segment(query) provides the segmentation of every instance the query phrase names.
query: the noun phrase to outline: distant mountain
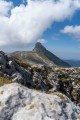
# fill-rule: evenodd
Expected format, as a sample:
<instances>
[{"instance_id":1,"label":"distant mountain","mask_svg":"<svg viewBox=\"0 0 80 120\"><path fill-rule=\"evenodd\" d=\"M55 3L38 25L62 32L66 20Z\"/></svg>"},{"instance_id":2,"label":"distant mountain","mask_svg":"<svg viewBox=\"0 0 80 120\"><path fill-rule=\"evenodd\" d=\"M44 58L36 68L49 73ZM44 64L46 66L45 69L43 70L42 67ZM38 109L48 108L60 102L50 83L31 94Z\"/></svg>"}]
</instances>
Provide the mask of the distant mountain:
<instances>
[{"instance_id":1,"label":"distant mountain","mask_svg":"<svg viewBox=\"0 0 80 120\"><path fill-rule=\"evenodd\" d=\"M72 66L73 67L80 67L80 60L63 60Z\"/></svg>"},{"instance_id":2,"label":"distant mountain","mask_svg":"<svg viewBox=\"0 0 80 120\"><path fill-rule=\"evenodd\" d=\"M33 51L17 51L12 53L11 55L18 59L22 61L27 62L31 64L39 64L53 66L68 67L69 67L71 66L67 63L63 61L55 55L46 49L42 44L38 42L37 44L36 42L35 49L34 47Z\"/></svg>"}]
</instances>

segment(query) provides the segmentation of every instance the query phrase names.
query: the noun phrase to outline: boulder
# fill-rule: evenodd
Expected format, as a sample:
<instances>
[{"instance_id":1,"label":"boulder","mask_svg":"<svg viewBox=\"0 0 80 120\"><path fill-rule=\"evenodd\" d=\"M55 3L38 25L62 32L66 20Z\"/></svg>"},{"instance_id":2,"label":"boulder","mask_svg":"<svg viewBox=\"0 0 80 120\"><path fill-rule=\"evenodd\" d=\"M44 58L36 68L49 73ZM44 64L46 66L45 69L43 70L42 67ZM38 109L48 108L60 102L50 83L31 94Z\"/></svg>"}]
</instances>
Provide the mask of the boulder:
<instances>
[{"instance_id":1,"label":"boulder","mask_svg":"<svg viewBox=\"0 0 80 120\"><path fill-rule=\"evenodd\" d=\"M0 120L79 120L80 116L80 108L75 106L68 98L68 101L66 95L65 97L66 101L61 97L57 96L59 95L54 95L42 93L34 90L29 89L21 85L16 83L11 83L13 84L5 85L2 87L0 87Z\"/></svg>"}]
</instances>

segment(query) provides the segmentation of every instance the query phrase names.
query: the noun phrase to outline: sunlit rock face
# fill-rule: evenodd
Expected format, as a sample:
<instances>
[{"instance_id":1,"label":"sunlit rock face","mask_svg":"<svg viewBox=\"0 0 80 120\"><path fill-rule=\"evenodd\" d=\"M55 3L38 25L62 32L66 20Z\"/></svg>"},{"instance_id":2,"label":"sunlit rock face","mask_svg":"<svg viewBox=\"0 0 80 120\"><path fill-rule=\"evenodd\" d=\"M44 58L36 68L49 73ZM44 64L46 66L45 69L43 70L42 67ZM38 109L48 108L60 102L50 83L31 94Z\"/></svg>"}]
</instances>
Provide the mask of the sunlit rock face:
<instances>
[{"instance_id":1,"label":"sunlit rock face","mask_svg":"<svg viewBox=\"0 0 80 120\"><path fill-rule=\"evenodd\" d=\"M76 107L66 96L64 96L65 100L57 94L56 95L46 94L45 93L33 90L27 88L22 86L22 85L16 83L12 83L12 84L2 86L1 88L0 86L0 120L80 120L78 119L80 116L80 108Z\"/></svg>"}]
</instances>

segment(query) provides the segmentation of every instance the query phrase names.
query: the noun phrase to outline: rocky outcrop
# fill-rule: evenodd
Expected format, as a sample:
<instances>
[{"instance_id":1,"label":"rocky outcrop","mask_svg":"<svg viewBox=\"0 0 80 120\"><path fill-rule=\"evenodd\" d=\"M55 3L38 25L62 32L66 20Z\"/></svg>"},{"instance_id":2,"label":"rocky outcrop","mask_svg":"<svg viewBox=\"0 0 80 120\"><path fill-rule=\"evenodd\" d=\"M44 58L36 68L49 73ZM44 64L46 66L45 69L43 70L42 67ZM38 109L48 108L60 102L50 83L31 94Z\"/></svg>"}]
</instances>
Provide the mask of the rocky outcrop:
<instances>
[{"instance_id":1,"label":"rocky outcrop","mask_svg":"<svg viewBox=\"0 0 80 120\"><path fill-rule=\"evenodd\" d=\"M66 96L60 95L57 93L56 95L52 95L39 92L27 88L22 86L22 85L16 83L12 83L12 84L2 86L1 88L0 86L0 120L79 120L80 118L80 108L75 106Z\"/></svg>"},{"instance_id":2,"label":"rocky outcrop","mask_svg":"<svg viewBox=\"0 0 80 120\"><path fill-rule=\"evenodd\" d=\"M14 57L13 59L10 55L3 53L5 52L1 52L0 55L0 75L1 77L5 77L12 80L12 81L21 83L25 85L27 84L27 82L31 80L31 76L30 72L29 72L25 69L24 69L15 62Z\"/></svg>"},{"instance_id":3,"label":"rocky outcrop","mask_svg":"<svg viewBox=\"0 0 80 120\"><path fill-rule=\"evenodd\" d=\"M12 57L11 56L6 54L2 52L0 54L0 75L2 78L0 79L4 82L0 84L2 85L8 82L3 79L5 78L4 77L11 81L21 83L21 84L26 86L32 89L40 90L44 92L54 93L55 92L62 92L60 93L64 94L70 98L76 105L80 106L80 74L80 69L78 68L60 68L56 67L56 68L42 65L32 66L28 65L28 64L21 61L16 60Z\"/></svg>"}]
</instances>

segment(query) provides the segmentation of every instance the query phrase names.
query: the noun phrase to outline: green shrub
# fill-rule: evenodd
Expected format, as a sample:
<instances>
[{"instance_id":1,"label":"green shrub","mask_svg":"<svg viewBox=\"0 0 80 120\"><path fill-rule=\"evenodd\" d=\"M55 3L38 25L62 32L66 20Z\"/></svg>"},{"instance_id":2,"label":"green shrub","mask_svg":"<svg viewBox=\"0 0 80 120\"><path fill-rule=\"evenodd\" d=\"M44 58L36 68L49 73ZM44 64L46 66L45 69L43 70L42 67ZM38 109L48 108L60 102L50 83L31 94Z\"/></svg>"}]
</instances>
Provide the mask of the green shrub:
<instances>
[{"instance_id":1,"label":"green shrub","mask_svg":"<svg viewBox=\"0 0 80 120\"><path fill-rule=\"evenodd\" d=\"M71 93L75 101L77 100L78 96L77 90L73 90Z\"/></svg>"},{"instance_id":2,"label":"green shrub","mask_svg":"<svg viewBox=\"0 0 80 120\"><path fill-rule=\"evenodd\" d=\"M40 73L41 71L41 69L36 67L33 67L32 69L33 73L35 71Z\"/></svg>"},{"instance_id":3,"label":"green shrub","mask_svg":"<svg viewBox=\"0 0 80 120\"><path fill-rule=\"evenodd\" d=\"M80 85L80 80L76 79L74 80L75 84L76 85Z\"/></svg>"},{"instance_id":4,"label":"green shrub","mask_svg":"<svg viewBox=\"0 0 80 120\"><path fill-rule=\"evenodd\" d=\"M58 79L59 78L62 79L60 78L65 78L65 74L60 74L62 75L58 75Z\"/></svg>"},{"instance_id":5,"label":"green shrub","mask_svg":"<svg viewBox=\"0 0 80 120\"><path fill-rule=\"evenodd\" d=\"M53 71L51 67L47 66L45 66L45 69L48 74L52 72Z\"/></svg>"},{"instance_id":6,"label":"green shrub","mask_svg":"<svg viewBox=\"0 0 80 120\"><path fill-rule=\"evenodd\" d=\"M41 70L41 73L44 74L44 70Z\"/></svg>"},{"instance_id":7,"label":"green shrub","mask_svg":"<svg viewBox=\"0 0 80 120\"><path fill-rule=\"evenodd\" d=\"M69 85L69 81L67 79L63 78L61 79L59 80L61 80L63 84Z\"/></svg>"}]
</instances>

